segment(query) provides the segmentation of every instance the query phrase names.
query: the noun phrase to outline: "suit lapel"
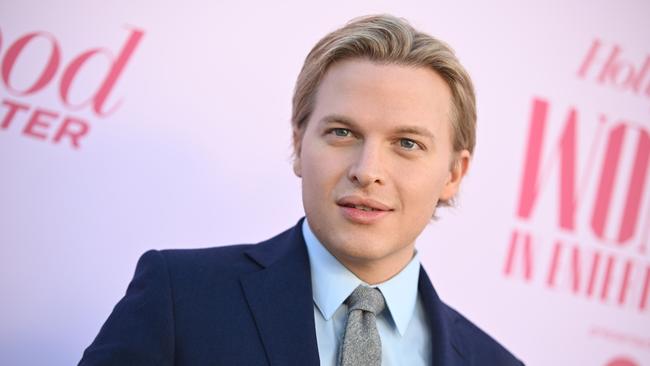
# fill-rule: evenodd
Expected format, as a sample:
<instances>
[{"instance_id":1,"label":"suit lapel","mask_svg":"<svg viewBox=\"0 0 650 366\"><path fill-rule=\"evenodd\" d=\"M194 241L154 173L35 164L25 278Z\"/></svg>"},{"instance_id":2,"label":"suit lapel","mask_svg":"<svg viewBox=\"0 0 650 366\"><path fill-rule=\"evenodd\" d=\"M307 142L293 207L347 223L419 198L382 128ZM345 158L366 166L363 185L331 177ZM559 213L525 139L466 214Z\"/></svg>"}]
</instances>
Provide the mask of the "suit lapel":
<instances>
[{"instance_id":1,"label":"suit lapel","mask_svg":"<svg viewBox=\"0 0 650 366\"><path fill-rule=\"evenodd\" d=\"M275 365L319 365L319 360L315 329L309 260L301 230L301 221L295 227L263 243L257 245L245 253L262 267L260 271L243 275L241 282L249 307L252 312L270 364Z\"/></svg>"},{"instance_id":2,"label":"suit lapel","mask_svg":"<svg viewBox=\"0 0 650 366\"><path fill-rule=\"evenodd\" d=\"M245 254L261 266L261 270L242 276L241 283L251 312L254 318L269 361L270 365L319 365L319 360L313 312L313 299L309 261L301 229L302 219L295 227L275 237L255 246ZM465 366L469 363L464 355L465 349L461 338L455 329L452 313L439 298L423 267L420 270L418 288L427 314L432 337L432 366Z\"/></svg>"},{"instance_id":3,"label":"suit lapel","mask_svg":"<svg viewBox=\"0 0 650 366\"><path fill-rule=\"evenodd\" d=\"M468 364L467 360L464 355L464 348L461 338L455 329L451 315L445 304L442 303L431 283L422 265L420 271L418 288L424 304L427 314L432 337L432 366L459 366Z\"/></svg>"}]
</instances>

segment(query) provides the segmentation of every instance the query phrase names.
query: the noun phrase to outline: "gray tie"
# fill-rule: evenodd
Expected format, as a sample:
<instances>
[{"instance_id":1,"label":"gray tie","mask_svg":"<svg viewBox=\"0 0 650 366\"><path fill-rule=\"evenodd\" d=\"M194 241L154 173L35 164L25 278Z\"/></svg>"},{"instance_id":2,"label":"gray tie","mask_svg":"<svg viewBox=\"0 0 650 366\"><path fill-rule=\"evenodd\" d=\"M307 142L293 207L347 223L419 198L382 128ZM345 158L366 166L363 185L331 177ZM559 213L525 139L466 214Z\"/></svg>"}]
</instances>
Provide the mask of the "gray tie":
<instances>
[{"instance_id":1,"label":"gray tie","mask_svg":"<svg viewBox=\"0 0 650 366\"><path fill-rule=\"evenodd\" d=\"M348 307L348 318L344 336L339 356L339 366L376 366L381 365L381 342L376 325L376 315L379 315L385 307L385 301L383 296L379 290L360 284L346 300Z\"/></svg>"}]
</instances>

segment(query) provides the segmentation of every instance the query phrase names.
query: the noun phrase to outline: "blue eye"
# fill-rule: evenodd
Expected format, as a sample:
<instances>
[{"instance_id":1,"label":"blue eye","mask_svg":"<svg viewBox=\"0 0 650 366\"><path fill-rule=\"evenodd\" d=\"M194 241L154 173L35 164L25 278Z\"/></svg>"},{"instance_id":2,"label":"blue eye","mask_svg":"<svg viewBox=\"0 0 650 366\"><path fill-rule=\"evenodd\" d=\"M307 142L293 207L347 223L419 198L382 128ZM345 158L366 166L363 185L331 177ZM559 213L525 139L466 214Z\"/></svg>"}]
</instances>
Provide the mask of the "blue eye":
<instances>
[{"instance_id":1,"label":"blue eye","mask_svg":"<svg viewBox=\"0 0 650 366\"><path fill-rule=\"evenodd\" d=\"M335 135L339 137L346 137L350 136L351 132L350 130L343 128L335 128L331 130L334 134Z\"/></svg>"},{"instance_id":2,"label":"blue eye","mask_svg":"<svg viewBox=\"0 0 650 366\"><path fill-rule=\"evenodd\" d=\"M417 143L415 141L408 139L402 138L404 139L400 139L399 142L400 147L401 147L408 150L413 150L419 147Z\"/></svg>"}]
</instances>

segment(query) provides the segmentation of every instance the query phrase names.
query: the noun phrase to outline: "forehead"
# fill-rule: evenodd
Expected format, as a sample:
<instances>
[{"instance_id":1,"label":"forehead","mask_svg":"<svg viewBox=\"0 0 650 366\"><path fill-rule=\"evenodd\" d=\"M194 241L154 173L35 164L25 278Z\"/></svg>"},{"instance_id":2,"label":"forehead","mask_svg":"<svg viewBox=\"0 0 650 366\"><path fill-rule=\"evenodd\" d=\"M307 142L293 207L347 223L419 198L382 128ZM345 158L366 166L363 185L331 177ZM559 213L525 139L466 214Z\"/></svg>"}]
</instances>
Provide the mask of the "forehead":
<instances>
[{"instance_id":1,"label":"forehead","mask_svg":"<svg viewBox=\"0 0 650 366\"><path fill-rule=\"evenodd\" d=\"M346 116L357 121L367 121L378 127L384 124L394 125L403 123L425 125L433 130L448 129L451 103L451 92L445 80L434 71L427 68L394 64L378 63L361 59L353 59L332 64L323 78L316 94L315 107L311 119L317 121L326 115L333 113Z\"/></svg>"}]
</instances>

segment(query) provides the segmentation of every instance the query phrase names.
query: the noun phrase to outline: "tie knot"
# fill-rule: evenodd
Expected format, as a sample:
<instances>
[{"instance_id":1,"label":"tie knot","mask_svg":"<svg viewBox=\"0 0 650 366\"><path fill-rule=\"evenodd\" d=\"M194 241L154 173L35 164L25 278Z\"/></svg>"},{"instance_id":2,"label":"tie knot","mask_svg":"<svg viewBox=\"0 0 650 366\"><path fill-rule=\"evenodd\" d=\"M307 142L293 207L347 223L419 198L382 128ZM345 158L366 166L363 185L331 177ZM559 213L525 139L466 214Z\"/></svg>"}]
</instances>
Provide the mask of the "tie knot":
<instances>
[{"instance_id":1,"label":"tie knot","mask_svg":"<svg viewBox=\"0 0 650 366\"><path fill-rule=\"evenodd\" d=\"M376 315L380 314L385 309L385 301L381 292L377 289L362 285L359 285L347 299L348 312L355 310L361 310L370 312Z\"/></svg>"}]
</instances>

